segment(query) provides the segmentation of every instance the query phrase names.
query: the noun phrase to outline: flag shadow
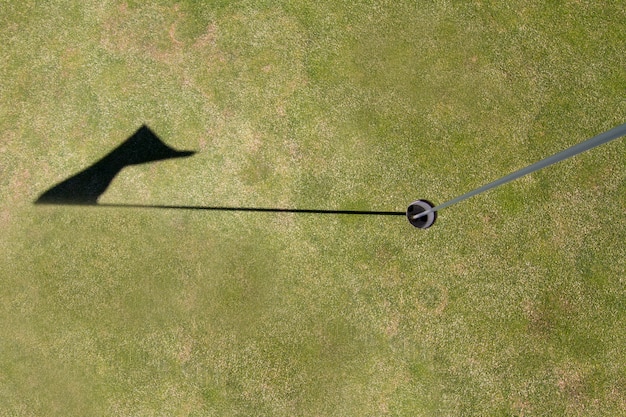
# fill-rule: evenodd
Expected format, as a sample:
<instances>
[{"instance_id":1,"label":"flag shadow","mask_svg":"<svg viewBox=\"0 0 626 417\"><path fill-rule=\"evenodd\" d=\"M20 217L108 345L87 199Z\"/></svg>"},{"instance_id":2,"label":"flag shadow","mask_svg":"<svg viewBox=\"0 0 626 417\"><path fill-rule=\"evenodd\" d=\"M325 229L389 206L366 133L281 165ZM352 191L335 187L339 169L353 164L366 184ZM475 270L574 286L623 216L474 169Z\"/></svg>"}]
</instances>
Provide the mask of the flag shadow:
<instances>
[{"instance_id":1,"label":"flag shadow","mask_svg":"<svg viewBox=\"0 0 626 417\"><path fill-rule=\"evenodd\" d=\"M34 203L38 205L75 205L105 208L164 209L177 210L261 212L272 213L294 213L355 215L404 216L406 212L382 211L336 210L249 207L205 206L107 203L98 203L98 199L106 190L122 169L129 166L159 161L174 158L188 157L194 155L195 151L179 151L167 146L148 126L143 125L131 136L115 149L87 168L57 184L41 194Z\"/></svg>"}]
</instances>

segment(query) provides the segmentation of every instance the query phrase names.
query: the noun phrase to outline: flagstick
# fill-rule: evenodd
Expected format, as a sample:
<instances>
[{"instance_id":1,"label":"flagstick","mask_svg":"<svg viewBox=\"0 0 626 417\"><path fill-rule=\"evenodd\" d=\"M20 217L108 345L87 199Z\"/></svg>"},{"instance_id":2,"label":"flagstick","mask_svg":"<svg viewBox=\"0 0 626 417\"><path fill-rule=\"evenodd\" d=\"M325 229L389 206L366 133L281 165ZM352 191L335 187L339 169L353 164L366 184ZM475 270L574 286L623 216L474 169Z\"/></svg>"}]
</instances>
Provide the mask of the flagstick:
<instances>
[{"instance_id":1,"label":"flagstick","mask_svg":"<svg viewBox=\"0 0 626 417\"><path fill-rule=\"evenodd\" d=\"M421 200L411 203L407 210L407 217L410 223L416 227L425 229L431 226L436 219L436 212L447 207L496 187L504 184L541 169L591 149L608 142L626 135L626 123L612 129L546 158L467 193L434 207L432 204L425 200Z\"/></svg>"}]
</instances>

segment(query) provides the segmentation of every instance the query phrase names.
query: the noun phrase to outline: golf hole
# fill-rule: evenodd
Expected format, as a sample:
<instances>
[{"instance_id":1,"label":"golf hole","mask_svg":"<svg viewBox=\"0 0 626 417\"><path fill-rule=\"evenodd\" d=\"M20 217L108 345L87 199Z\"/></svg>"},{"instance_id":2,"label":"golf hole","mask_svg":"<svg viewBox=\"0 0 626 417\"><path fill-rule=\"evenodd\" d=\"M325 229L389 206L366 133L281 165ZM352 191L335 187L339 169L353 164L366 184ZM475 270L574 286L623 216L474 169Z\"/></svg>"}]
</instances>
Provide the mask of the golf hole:
<instances>
[{"instance_id":1,"label":"golf hole","mask_svg":"<svg viewBox=\"0 0 626 417\"><path fill-rule=\"evenodd\" d=\"M431 209L435 206L427 200L417 200L409 205L407 209L407 218L410 223L415 227L422 229L426 229L432 226L436 220L437 216L437 212L433 211L423 216L416 219L414 216Z\"/></svg>"}]
</instances>

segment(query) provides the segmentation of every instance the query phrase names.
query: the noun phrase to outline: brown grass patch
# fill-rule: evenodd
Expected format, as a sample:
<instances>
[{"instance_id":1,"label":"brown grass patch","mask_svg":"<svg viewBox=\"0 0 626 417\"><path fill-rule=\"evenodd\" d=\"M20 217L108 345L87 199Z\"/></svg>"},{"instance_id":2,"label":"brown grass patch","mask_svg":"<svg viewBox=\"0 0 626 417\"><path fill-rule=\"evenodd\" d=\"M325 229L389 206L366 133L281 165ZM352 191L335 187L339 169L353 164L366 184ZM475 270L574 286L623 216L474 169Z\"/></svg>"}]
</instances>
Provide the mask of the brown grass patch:
<instances>
[{"instance_id":1,"label":"brown grass patch","mask_svg":"<svg viewBox=\"0 0 626 417\"><path fill-rule=\"evenodd\" d=\"M213 47L216 45L217 35L217 26L215 23L211 23L206 29L204 34L197 38L197 39L193 45L194 49L203 49L207 47Z\"/></svg>"}]
</instances>

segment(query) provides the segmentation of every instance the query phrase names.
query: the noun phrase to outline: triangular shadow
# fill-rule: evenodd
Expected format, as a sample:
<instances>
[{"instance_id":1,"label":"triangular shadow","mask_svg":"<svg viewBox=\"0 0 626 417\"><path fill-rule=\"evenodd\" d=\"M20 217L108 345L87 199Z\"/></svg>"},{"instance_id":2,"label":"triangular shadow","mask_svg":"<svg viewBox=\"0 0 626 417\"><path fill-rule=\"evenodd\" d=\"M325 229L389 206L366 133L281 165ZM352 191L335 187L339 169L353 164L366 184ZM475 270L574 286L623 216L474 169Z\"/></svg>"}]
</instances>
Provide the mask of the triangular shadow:
<instances>
[{"instance_id":1,"label":"triangular shadow","mask_svg":"<svg viewBox=\"0 0 626 417\"><path fill-rule=\"evenodd\" d=\"M193 155L194 151L179 151L169 147L147 126L143 125L131 136L124 142L108 154L95 163L84 170L63 181L44 192L35 202L35 204L68 204L72 205L79 204L91 205L96 204L98 199L106 190L116 176L124 167L174 158L187 157Z\"/></svg>"}]
</instances>

